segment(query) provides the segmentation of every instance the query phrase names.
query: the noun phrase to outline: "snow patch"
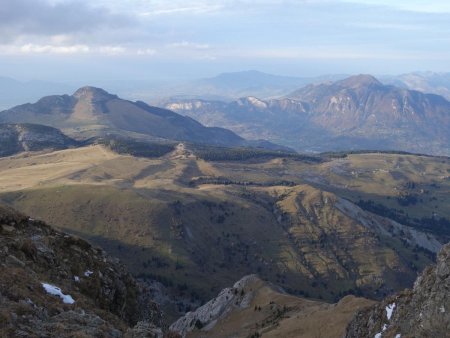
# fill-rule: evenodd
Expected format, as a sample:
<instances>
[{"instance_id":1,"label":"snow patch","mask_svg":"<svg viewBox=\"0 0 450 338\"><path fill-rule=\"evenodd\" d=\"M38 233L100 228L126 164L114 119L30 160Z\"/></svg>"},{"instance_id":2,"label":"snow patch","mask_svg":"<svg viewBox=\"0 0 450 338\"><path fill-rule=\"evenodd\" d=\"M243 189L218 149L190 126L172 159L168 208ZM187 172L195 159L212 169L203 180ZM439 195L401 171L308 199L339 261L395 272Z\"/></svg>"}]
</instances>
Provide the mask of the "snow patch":
<instances>
[{"instance_id":1,"label":"snow patch","mask_svg":"<svg viewBox=\"0 0 450 338\"><path fill-rule=\"evenodd\" d=\"M397 304L393 303L386 306L385 310L386 310L387 319L390 320L392 316L394 310L396 306L396 305Z\"/></svg>"},{"instance_id":2,"label":"snow patch","mask_svg":"<svg viewBox=\"0 0 450 338\"><path fill-rule=\"evenodd\" d=\"M394 337L397 338L401 338L401 334L398 334Z\"/></svg>"},{"instance_id":3,"label":"snow patch","mask_svg":"<svg viewBox=\"0 0 450 338\"><path fill-rule=\"evenodd\" d=\"M381 332L376 334L375 334L374 338L382 338L382 333Z\"/></svg>"},{"instance_id":4,"label":"snow patch","mask_svg":"<svg viewBox=\"0 0 450 338\"><path fill-rule=\"evenodd\" d=\"M67 304L71 304L75 303L75 302L71 295L67 295L63 294L60 288L50 284L46 283L41 283L43 287L46 291L47 293L52 295L59 296L63 301L63 303Z\"/></svg>"},{"instance_id":5,"label":"snow patch","mask_svg":"<svg viewBox=\"0 0 450 338\"><path fill-rule=\"evenodd\" d=\"M80 278L78 276L74 276L75 283L76 282L80 282Z\"/></svg>"},{"instance_id":6,"label":"snow patch","mask_svg":"<svg viewBox=\"0 0 450 338\"><path fill-rule=\"evenodd\" d=\"M84 276L89 277L93 274L93 271L88 270L84 272Z\"/></svg>"},{"instance_id":7,"label":"snow patch","mask_svg":"<svg viewBox=\"0 0 450 338\"><path fill-rule=\"evenodd\" d=\"M445 313L445 307L443 306L440 307L440 312L443 313Z\"/></svg>"}]
</instances>

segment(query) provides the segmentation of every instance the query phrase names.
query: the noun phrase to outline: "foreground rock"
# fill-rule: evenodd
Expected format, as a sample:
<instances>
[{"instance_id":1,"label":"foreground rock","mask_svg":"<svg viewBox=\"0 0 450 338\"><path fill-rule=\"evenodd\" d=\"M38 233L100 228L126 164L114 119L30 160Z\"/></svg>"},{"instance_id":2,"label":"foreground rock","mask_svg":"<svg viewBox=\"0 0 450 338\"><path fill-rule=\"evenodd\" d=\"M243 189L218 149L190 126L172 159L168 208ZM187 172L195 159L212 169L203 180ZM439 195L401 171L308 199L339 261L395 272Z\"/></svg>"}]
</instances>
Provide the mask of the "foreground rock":
<instances>
[{"instance_id":1,"label":"foreground rock","mask_svg":"<svg viewBox=\"0 0 450 338\"><path fill-rule=\"evenodd\" d=\"M450 330L450 243L443 247L438 256L436 265L425 270L416 281L412 290L407 290L384 300L384 301L358 313L347 328L346 338L361 337L374 337L378 338L385 337L448 337Z\"/></svg>"},{"instance_id":2,"label":"foreground rock","mask_svg":"<svg viewBox=\"0 0 450 338\"><path fill-rule=\"evenodd\" d=\"M308 300L289 295L279 288L261 280L255 275L250 275L243 278L232 287L222 290L218 296L196 310L188 313L170 326L170 330L180 334L184 337L288 337L338 337L344 334L346 326L356 311L373 303L368 300L351 296L344 297L338 304L330 304ZM326 320L327 326L322 325Z\"/></svg>"},{"instance_id":3,"label":"foreground rock","mask_svg":"<svg viewBox=\"0 0 450 338\"><path fill-rule=\"evenodd\" d=\"M52 229L47 225L0 206L0 336L5 337L147 337L162 337L162 315L157 305L151 301L144 290L117 260L109 257L100 249L92 247L88 242Z\"/></svg>"}]
</instances>

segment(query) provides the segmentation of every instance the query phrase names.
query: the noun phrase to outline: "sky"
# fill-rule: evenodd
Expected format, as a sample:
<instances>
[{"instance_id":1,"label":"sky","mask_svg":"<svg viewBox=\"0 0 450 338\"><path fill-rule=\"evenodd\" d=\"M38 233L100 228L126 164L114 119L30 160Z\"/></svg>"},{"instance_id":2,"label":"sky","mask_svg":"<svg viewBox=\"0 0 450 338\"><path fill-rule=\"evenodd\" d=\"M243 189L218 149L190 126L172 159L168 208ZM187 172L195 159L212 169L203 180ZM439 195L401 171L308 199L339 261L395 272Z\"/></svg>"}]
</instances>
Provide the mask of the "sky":
<instances>
[{"instance_id":1,"label":"sky","mask_svg":"<svg viewBox=\"0 0 450 338\"><path fill-rule=\"evenodd\" d=\"M219 73L254 69L276 74L299 76L314 76L328 74L370 73L375 75L398 74L414 71L450 72L450 1L446 0L255 0L23 0L0 0L0 75L23 80L37 79L55 81L125 80L159 80L190 79L212 76Z\"/></svg>"}]
</instances>

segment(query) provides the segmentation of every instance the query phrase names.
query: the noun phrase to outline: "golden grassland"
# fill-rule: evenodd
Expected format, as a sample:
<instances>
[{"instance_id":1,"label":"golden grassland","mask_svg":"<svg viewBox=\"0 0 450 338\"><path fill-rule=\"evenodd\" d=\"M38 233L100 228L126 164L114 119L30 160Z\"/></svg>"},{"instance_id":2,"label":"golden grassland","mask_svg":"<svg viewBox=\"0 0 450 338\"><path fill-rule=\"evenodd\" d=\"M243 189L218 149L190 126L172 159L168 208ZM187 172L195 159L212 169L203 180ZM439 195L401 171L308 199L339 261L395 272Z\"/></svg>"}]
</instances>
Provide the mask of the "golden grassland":
<instances>
[{"instance_id":1,"label":"golden grassland","mask_svg":"<svg viewBox=\"0 0 450 338\"><path fill-rule=\"evenodd\" d=\"M350 205L350 210L342 206L348 200L371 199L416 217L429 216L432 211L449 218L449 159L408 155L362 154L315 163L286 158L239 161L208 162L197 158L182 145L173 152L160 158L151 159L120 155L98 145L49 153L28 153L0 159L0 200L26 213L89 239L125 261L134 274L158 279L192 298L208 299L222 288L249 273L257 273L263 278L281 285L291 292L312 297L334 300L348 293L360 293L373 297L380 297L391 290L405 287L425 265L431 262L431 256L404 242L406 237L388 232L390 222ZM400 194L411 191L421 199L415 206L401 206L396 199ZM199 178L208 178L209 182L195 183ZM228 180L228 184L220 184L223 178Z\"/></svg>"}]
</instances>

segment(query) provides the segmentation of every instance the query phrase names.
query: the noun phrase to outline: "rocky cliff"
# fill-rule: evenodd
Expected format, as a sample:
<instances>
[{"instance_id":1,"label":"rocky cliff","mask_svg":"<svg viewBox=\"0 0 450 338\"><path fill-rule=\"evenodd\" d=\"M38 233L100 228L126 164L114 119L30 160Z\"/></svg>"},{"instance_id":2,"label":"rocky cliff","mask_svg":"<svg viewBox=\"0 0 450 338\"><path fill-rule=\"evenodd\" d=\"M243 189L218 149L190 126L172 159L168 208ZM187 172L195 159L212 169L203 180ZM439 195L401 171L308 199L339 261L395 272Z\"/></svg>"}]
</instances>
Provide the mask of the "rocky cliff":
<instances>
[{"instance_id":1,"label":"rocky cliff","mask_svg":"<svg viewBox=\"0 0 450 338\"><path fill-rule=\"evenodd\" d=\"M357 314L347 328L346 338L369 337L381 338L388 337L404 338L409 337L448 337L450 330L450 243L443 247L438 256L436 265L425 269L416 281L413 288L387 298L383 301Z\"/></svg>"},{"instance_id":2,"label":"rocky cliff","mask_svg":"<svg viewBox=\"0 0 450 338\"><path fill-rule=\"evenodd\" d=\"M247 275L237 282L232 287L223 289L216 297L194 311L188 313L170 326L172 333L177 333L184 337L194 338L207 337L223 338L228 337L238 338L255 337L312 338L318 337L331 338L342 336L346 326L356 311L374 303L369 300L352 296L345 297L336 304L332 304L304 299L287 294L280 288L270 283L264 281L255 275ZM322 325L326 319L327 325Z\"/></svg>"},{"instance_id":3,"label":"rocky cliff","mask_svg":"<svg viewBox=\"0 0 450 338\"><path fill-rule=\"evenodd\" d=\"M5 337L68 337L162 337L162 315L157 305L151 301L145 289L138 284L118 260L110 257L103 251L76 237L64 234L39 221L29 218L10 209L0 206L0 336Z\"/></svg>"}]
</instances>

